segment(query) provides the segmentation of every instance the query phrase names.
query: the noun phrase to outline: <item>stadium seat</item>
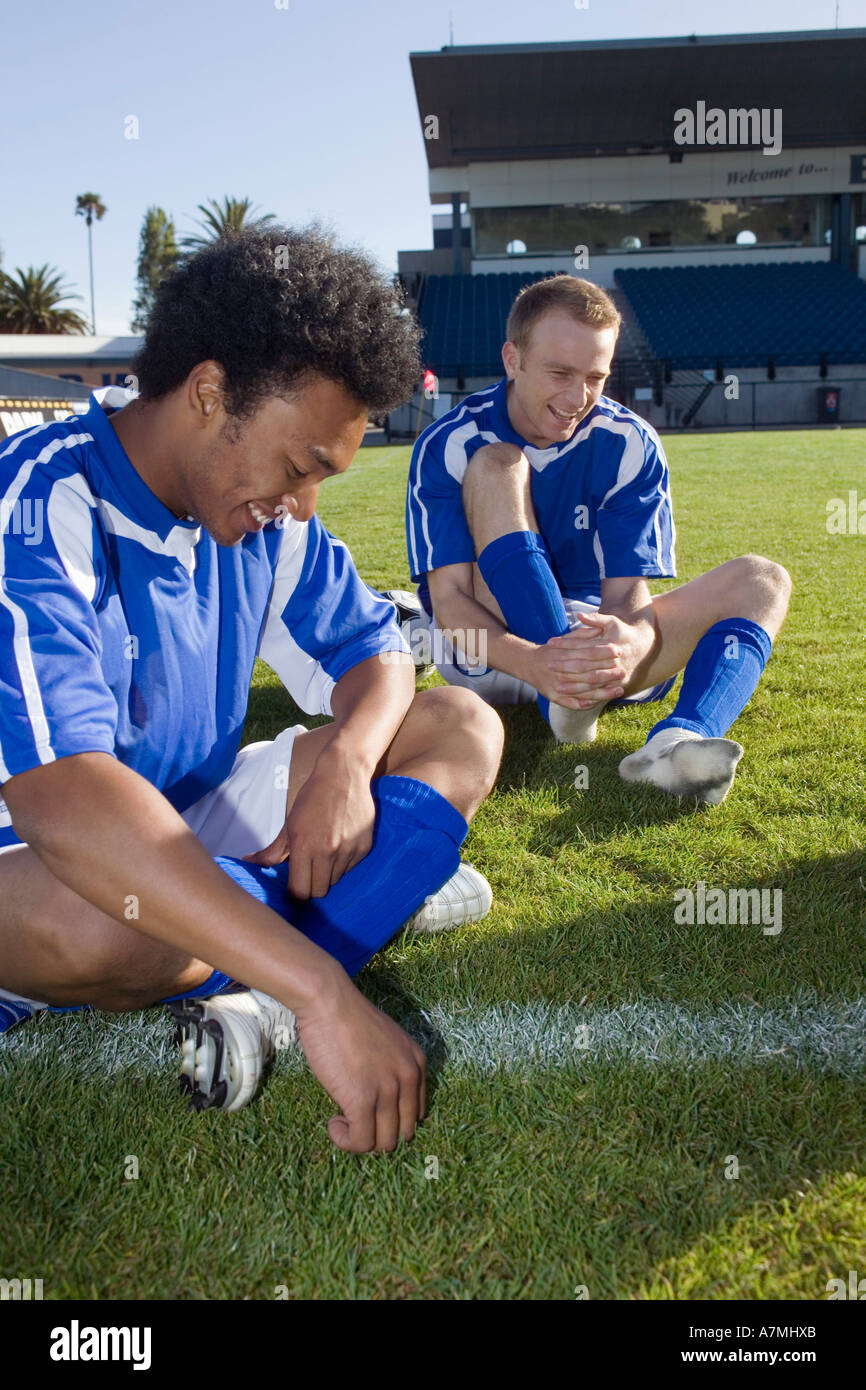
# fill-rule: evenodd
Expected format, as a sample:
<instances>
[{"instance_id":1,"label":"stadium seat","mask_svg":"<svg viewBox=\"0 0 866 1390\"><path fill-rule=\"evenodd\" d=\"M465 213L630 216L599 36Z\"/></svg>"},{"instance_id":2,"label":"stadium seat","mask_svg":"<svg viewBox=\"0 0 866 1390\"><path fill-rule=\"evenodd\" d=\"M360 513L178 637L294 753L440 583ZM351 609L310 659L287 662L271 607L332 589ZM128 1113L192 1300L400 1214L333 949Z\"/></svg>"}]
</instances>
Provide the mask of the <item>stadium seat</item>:
<instances>
[{"instance_id":1,"label":"stadium seat","mask_svg":"<svg viewBox=\"0 0 866 1390\"><path fill-rule=\"evenodd\" d=\"M770 357L783 366L816 364L824 355L830 364L866 361L866 284L836 262L782 263L619 270L615 274L616 285L625 293L654 355L681 368L702 369L713 366L717 358L745 367L765 365Z\"/></svg>"},{"instance_id":2,"label":"stadium seat","mask_svg":"<svg viewBox=\"0 0 866 1390\"><path fill-rule=\"evenodd\" d=\"M771 356L779 366L816 365L824 356L829 364L866 361L866 284L835 262L782 263L619 270L614 282L628 300L655 358L685 369L713 369L718 360L745 367L765 365ZM496 376L501 370L501 349L508 312L519 289L544 275L505 272L461 276L429 275L419 309L425 363L439 376Z\"/></svg>"},{"instance_id":3,"label":"stadium seat","mask_svg":"<svg viewBox=\"0 0 866 1390\"><path fill-rule=\"evenodd\" d=\"M419 310L419 316L424 335L422 350L425 362L438 376L455 376L460 370L466 375L495 375L501 371L501 349L507 316L516 295L523 286L544 277L538 274L495 273L489 274L452 276L428 275Z\"/></svg>"}]
</instances>

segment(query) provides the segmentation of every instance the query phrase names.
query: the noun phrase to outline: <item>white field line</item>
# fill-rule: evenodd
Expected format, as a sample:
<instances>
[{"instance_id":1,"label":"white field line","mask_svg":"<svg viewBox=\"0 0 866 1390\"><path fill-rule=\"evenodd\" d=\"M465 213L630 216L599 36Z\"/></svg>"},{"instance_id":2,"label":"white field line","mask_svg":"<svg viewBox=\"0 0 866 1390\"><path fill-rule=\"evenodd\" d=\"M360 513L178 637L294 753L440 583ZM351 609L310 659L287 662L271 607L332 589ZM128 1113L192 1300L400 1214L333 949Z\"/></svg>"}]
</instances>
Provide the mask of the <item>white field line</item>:
<instances>
[{"instance_id":1,"label":"white field line","mask_svg":"<svg viewBox=\"0 0 866 1390\"><path fill-rule=\"evenodd\" d=\"M526 1068L580 1068L599 1061L683 1066L727 1059L746 1065L778 1057L822 1069L851 1072L866 1068L866 998L850 1000L790 1001L769 1010L747 1004L723 1004L714 1010L691 1009L664 1001L642 1000L604 1011L567 1006L505 1004L476 1013L430 1008L428 1015L443 1036L450 1064L490 1071Z\"/></svg>"},{"instance_id":2,"label":"white field line","mask_svg":"<svg viewBox=\"0 0 866 1390\"><path fill-rule=\"evenodd\" d=\"M650 998L609 1009L510 1003L478 1010L469 1004L433 1005L406 1025L428 1049L434 1041L447 1069L473 1069L487 1074L504 1071L567 1069L582 1072L598 1063L686 1067L724 1059L741 1066L756 1065L775 1059L828 1072L853 1075L866 1070L866 998L820 1000L813 995L793 998L769 1009L746 1003L725 1003L713 1009L693 1009ZM128 1071L144 1075L175 1069L177 1059L167 1015L67 1015L61 1035L48 1018L20 1025L0 1038L0 1075L19 1073L21 1063L50 1061L83 1075L112 1075ZM302 1065L300 1053L282 1054L281 1067Z\"/></svg>"}]
</instances>

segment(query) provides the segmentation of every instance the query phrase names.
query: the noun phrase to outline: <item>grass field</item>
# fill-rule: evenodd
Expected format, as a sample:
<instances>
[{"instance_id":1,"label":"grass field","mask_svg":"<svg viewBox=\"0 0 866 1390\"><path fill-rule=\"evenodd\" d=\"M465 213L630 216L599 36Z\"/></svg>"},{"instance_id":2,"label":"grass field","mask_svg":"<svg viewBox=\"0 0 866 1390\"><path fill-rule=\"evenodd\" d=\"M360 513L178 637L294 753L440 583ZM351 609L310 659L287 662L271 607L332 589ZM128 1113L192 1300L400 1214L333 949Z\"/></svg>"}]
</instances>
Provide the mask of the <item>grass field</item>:
<instances>
[{"instance_id":1,"label":"grass field","mask_svg":"<svg viewBox=\"0 0 866 1390\"><path fill-rule=\"evenodd\" d=\"M827 500L866 490L866 431L669 438L681 581L741 552L759 551L785 563L795 582L792 610L758 693L732 731L747 751L725 805L701 811L618 779L617 764L673 700L604 717L597 743L581 751L556 747L534 708L506 711L507 745L500 783L473 823L465 854L491 879L496 905L485 922L436 938L397 940L361 976L361 988L425 1041L432 1080L429 1118L413 1142L391 1155L346 1156L332 1148L324 1126L333 1106L298 1058L283 1054L262 1098L238 1116L186 1111L178 1093L165 1014L46 1016L9 1033L0 1063L0 1155L4 1192L0 1276L44 1278L44 1297L272 1299L281 1288L291 1297L413 1298L640 1299L826 1299L828 1279L866 1270L866 537L827 534ZM407 585L402 519L408 449L363 450L349 474L323 486L319 510L374 586ZM756 926L687 926L674 922L674 892L702 881L720 887L783 889L783 930L773 937ZM252 692L246 739L271 736L297 713L264 668ZM576 764L588 767L587 790L574 789Z\"/></svg>"}]
</instances>

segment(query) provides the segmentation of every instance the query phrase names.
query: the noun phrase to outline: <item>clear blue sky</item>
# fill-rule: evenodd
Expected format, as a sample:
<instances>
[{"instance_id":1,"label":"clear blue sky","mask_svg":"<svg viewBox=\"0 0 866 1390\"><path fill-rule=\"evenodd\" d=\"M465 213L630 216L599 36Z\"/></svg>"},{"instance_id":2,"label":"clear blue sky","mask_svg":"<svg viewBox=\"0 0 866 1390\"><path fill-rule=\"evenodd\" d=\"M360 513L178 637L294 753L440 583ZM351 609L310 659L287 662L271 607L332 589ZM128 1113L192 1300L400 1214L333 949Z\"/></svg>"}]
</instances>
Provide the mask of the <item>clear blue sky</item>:
<instances>
[{"instance_id":1,"label":"clear blue sky","mask_svg":"<svg viewBox=\"0 0 866 1390\"><path fill-rule=\"evenodd\" d=\"M449 13L453 13L455 44L550 41L833 28L836 0L666 0L662 5L626 0L591 0L584 11L567 0L291 0L280 10L272 0L78 0L7 7L2 24L4 48L0 82L0 236L4 269L50 262L84 295L79 308L89 313L85 224L74 213L76 195L89 190L100 194L109 211L94 229L97 329L103 333L127 333L142 216L151 203L172 213L181 234L198 204L211 197L246 196L288 223L322 217L346 240L366 245L388 269L396 268L397 250L432 244L424 149L407 55L414 50L436 50L449 42ZM839 0L839 27L866 25L866 0ZM124 117L138 116L140 139L124 139Z\"/></svg>"}]
</instances>

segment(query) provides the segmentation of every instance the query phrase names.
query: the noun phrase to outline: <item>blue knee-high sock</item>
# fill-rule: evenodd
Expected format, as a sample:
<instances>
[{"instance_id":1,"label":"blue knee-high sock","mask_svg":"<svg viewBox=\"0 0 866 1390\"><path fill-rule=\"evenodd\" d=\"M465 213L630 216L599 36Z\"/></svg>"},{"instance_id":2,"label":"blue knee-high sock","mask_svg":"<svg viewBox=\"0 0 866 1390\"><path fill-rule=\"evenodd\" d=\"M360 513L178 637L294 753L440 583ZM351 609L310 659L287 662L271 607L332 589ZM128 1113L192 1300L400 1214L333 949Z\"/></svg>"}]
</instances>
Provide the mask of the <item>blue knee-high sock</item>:
<instances>
[{"instance_id":1,"label":"blue knee-high sock","mask_svg":"<svg viewBox=\"0 0 866 1390\"><path fill-rule=\"evenodd\" d=\"M459 867L461 845L468 831L464 818L434 788L413 778L386 775L370 784L376 811L372 847L367 856L336 883L324 897L300 901L287 895L288 863L269 868L222 856L215 862L248 892L273 909L339 961L351 977L358 973L406 922L430 894L442 886Z\"/></svg>"},{"instance_id":2,"label":"blue knee-high sock","mask_svg":"<svg viewBox=\"0 0 866 1390\"><path fill-rule=\"evenodd\" d=\"M222 856L215 860L243 889L269 906L338 960L353 976L386 944L431 894L448 881L460 864L460 848L469 828L461 815L432 787L415 779L388 775L370 784L376 811L372 848L367 856L332 887L324 898L297 901L287 894L289 864L269 868ZM158 1001L167 1003L186 998L207 997L244 987L216 969L201 985ZM0 1033L32 1017L33 1009L22 1000L0 1002ZM90 1006L51 1007L50 1012L70 1012Z\"/></svg>"},{"instance_id":3,"label":"blue knee-high sock","mask_svg":"<svg viewBox=\"0 0 866 1390\"><path fill-rule=\"evenodd\" d=\"M743 618L730 618L717 623L702 636L685 668L681 690L675 707L670 716L656 724L650 732L649 738L665 728L680 728L693 731L704 737L722 737L745 707L755 690L772 648L772 642L766 630L754 621Z\"/></svg>"},{"instance_id":4,"label":"blue knee-high sock","mask_svg":"<svg viewBox=\"0 0 866 1390\"><path fill-rule=\"evenodd\" d=\"M552 570L550 553L543 537L533 531L510 532L496 539L483 549L477 561L482 576L499 605L509 631L517 636L540 645L568 631L570 626L560 591ZM544 717L548 717L549 703L545 696L538 695L538 707Z\"/></svg>"},{"instance_id":5,"label":"blue knee-high sock","mask_svg":"<svg viewBox=\"0 0 866 1390\"><path fill-rule=\"evenodd\" d=\"M477 561L481 574L499 605L509 631L517 636L540 645L570 629L561 593L552 570L550 553L543 538L535 532L519 531L500 536L483 549Z\"/></svg>"},{"instance_id":6,"label":"blue knee-high sock","mask_svg":"<svg viewBox=\"0 0 866 1390\"><path fill-rule=\"evenodd\" d=\"M157 1002L168 1003L186 998L207 997L218 994L235 991L244 987L240 985L230 977L215 969L208 978L200 985L173 996L169 996Z\"/></svg>"}]
</instances>

